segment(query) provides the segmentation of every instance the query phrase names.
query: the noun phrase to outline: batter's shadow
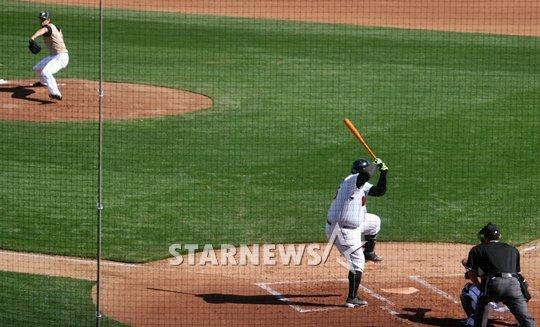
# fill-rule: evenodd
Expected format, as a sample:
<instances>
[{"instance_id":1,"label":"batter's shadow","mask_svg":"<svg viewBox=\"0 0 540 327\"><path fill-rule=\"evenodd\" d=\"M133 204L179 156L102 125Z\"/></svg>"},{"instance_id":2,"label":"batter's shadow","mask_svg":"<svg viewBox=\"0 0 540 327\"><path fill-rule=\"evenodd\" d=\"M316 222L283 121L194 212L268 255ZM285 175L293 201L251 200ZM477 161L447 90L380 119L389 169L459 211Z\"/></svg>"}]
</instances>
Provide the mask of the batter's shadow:
<instances>
[{"instance_id":1,"label":"batter's shadow","mask_svg":"<svg viewBox=\"0 0 540 327\"><path fill-rule=\"evenodd\" d=\"M304 298L311 297L319 298L336 297L340 295L336 294L311 294L307 295L301 294L284 294L279 297L272 295L246 295L230 294L216 293L194 294L185 292L154 288L147 288L150 290L189 295L192 295L201 298L207 303L216 304L232 303L237 304L247 304L270 305L295 305L309 307L343 307L343 305L316 303L301 301L294 301L293 298ZM284 298L288 299L286 301L282 300Z\"/></svg>"},{"instance_id":2,"label":"batter's shadow","mask_svg":"<svg viewBox=\"0 0 540 327\"><path fill-rule=\"evenodd\" d=\"M461 319L445 317L426 317L425 314L432 310L425 308L403 308L402 311L412 312L410 313L403 313L396 315L399 317L410 321L419 324L430 326L446 327L450 327L463 326L463 322L466 318ZM517 326L514 324L508 323L497 320L490 320L491 324L487 325L492 327L494 322L498 326Z\"/></svg>"},{"instance_id":3,"label":"batter's shadow","mask_svg":"<svg viewBox=\"0 0 540 327\"><path fill-rule=\"evenodd\" d=\"M15 86L1 86L0 84L0 92L11 93L12 93L11 97L17 99L19 99L32 102L37 102L43 105L47 104L51 104L55 103L54 101L44 100L32 98L27 97L35 93L36 92L28 87L30 86L23 86L19 85Z\"/></svg>"}]
</instances>

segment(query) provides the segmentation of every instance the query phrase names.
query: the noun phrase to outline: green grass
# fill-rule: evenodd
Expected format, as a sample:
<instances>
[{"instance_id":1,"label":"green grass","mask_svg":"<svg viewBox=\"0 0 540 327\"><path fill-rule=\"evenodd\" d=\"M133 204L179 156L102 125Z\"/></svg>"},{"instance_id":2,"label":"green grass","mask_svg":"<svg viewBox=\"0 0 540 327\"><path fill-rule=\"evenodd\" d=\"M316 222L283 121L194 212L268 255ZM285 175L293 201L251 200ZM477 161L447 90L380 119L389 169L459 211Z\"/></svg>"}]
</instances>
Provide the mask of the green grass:
<instances>
[{"instance_id":1,"label":"green grass","mask_svg":"<svg viewBox=\"0 0 540 327\"><path fill-rule=\"evenodd\" d=\"M514 37L287 22L107 10L105 24L105 78L110 81L131 81L186 89L212 96L214 108L184 116L105 123L105 169L104 256L119 261L141 261L167 257L170 243L238 243L322 241L327 208L338 185L354 158L367 156L340 121L347 116L358 124L369 142L390 168L388 195L369 201L369 210L383 217L382 240L476 242L475 234L488 220L499 224L507 241L520 243L539 238L539 179L540 38ZM7 186L0 191L0 248L88 256L95 254L97 124L87 123L36 124L17 122L1 122L0 183ZM58 24L63 28L71 55L70 67L57 75L61 78L97 79L97 10L50 5ZM2 78L31 77L35 57L25 52L26 40L36 27L34 16L41 6L7 1L0 8L3 47L0 56Z\"/></svg>"},{"instance_id":2,"label":"green grass","mask_svg":"<svg viewBox=\"0 0 540 327\"><path fill-rule=\"evenodd\" d=\"M3 326L95 326L95 307L90 296L93 283L66 278L42 276L5 272L0 272L0 284L2 291L0 298L0 306L2 310L0 314L0 320ZM103 317L101 326L124 326L113 320Z\"/></svg>"}]
</instances>

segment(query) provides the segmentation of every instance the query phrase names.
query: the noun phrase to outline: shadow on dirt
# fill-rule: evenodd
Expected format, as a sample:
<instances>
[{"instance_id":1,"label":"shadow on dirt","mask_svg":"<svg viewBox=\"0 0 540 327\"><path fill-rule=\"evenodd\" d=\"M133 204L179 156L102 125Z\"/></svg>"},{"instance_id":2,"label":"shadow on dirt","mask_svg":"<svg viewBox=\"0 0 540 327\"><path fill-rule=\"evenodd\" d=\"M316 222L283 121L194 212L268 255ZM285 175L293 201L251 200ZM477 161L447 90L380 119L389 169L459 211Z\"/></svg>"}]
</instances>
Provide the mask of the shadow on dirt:
<instances>
[{"instance_id":1,"label":"shadow on dirt","mask_svg":"<svg viewBox=\"0 0 540 327\"><path fill-rule=\"evenodd\" d=\"M341 295L335 294L321 294L311 295L285 294L278 296L270 295L248 295L226 294L218 293L194 294L178 291L154 288L147 288L150 290L166 292L196 296L202 298L205 302L215 304L231 303L240 304L278 305L293 305L309 307L343 307L343 305L318 303L292 300L295 298L321 298L338 297Z\"/></svg>"},{"instance_id":2,"label":"shadow on dirt","mask_svg":"<svg viewBox=\"0 0 540 327\"><path fill-rule=\"evenodd\" d=\"M342 307L342 305L330 304L316 303L292 300L295 298L322 298L338 296L334 294L306 295L301 295L283 294L282 296L266 295L243 295L229 294L212 293L208 294L197 294L196 296L201 298L208 303L226 303L249 304L283 305L292 305L316 307Z\"/></svg>"},{"instance_id":3,"label":"shadow on dirt","mask_svg":"<svg viewBox=\"0 0 540 327\"><path fill-rule=\"evenodd\" d=\"M37 102L41 104L51 104L55 103L55 102L47 100L43 100L34 98L30 98L28 97L36 92L33 90L28 86L6 86L0 85L0 92L11 93L12 93L11 97L13 98L20 99L32 102Z\"/></svg>"}]
</instances>

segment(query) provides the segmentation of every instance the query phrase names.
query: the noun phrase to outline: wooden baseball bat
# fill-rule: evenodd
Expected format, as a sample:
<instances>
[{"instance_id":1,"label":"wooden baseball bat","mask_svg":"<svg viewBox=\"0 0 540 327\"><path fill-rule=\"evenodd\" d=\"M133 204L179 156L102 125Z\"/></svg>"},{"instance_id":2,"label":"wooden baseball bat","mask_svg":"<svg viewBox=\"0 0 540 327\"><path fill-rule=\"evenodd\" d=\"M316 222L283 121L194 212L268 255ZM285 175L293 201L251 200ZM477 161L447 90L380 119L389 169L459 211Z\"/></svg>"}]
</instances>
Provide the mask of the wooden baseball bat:
<instances>
[{"instance_id":1,"label":"wooden baseball bat","mask_svg":"<svg viewBox=\"0 0 540 327\"><path fill-rule=\"evenodd\" d=\"M367 151L374 161L377 157L370 147L366 142L359 131L357 129L349 118L344 118L344 123L350 131L363 146Z\"/></svg>"}]
</instances>

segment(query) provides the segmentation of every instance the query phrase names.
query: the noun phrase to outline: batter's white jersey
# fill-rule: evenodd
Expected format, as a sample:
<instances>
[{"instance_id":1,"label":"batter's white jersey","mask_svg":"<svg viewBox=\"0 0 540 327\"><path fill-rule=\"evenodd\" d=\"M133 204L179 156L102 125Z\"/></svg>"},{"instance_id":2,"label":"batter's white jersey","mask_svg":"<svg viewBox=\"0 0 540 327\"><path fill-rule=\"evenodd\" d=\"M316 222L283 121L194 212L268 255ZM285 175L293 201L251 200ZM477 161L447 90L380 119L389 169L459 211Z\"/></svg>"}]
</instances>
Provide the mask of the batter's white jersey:
<instances>
[{"instance_id":1,"label":"batter's white jersey","mask_svg":"<svg viewBox=\"0 0 540 327\"><path fill-rule=\"evenodd\" d=\"M329 209L327 218L329 222L333 224L336 223L353 228L360 227L364 221L365 216L367 211L366 206L368 193L373 185L367 182L359 188L356 185L358 174L351 174L343 180Z\"/></svg>"}]
</instances>

